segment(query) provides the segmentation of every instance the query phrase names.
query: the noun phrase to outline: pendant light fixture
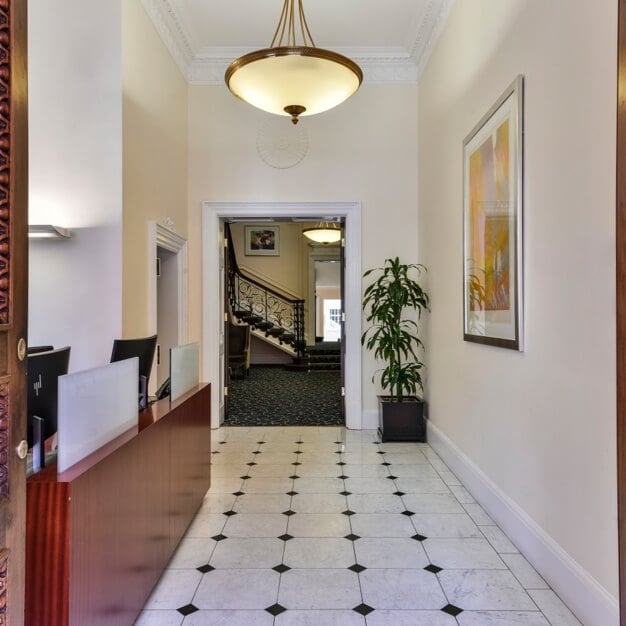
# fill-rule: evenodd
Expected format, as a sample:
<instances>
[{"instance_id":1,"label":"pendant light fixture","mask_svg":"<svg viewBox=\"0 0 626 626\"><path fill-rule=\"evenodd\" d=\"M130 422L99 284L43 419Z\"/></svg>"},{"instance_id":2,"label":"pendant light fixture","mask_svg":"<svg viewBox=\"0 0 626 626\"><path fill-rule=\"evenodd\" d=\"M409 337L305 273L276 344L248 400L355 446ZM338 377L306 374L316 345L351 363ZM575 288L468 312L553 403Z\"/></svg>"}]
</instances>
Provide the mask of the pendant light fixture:
<instances>
[{"instance_id":1,"label":"pendant light fixture","mask_svg":"<svg viewBox=\"0 0 626 626\"><path fill-rule=\"evenodd\" d=\"M358 65L350 59L338 53L316 47L307 24L301 0L297 0L297 11L294 6L295 0L285 0L277 28L269 48L258 50L247 54L233 61L226 70L225 79L227 86L234 95L256 107L270 113L291 116L292 122L297 125L300 116L312 115L331 109L344 101L356 92L362 81L362 72ZM298 45L296 35L299 30L302 43Z\"/></svg>"},{"instance_id":2,"label":"pendant light fixture","mask_svg":"<svg viewBox=\"0 0 626 626\"><path fill-rule=\"evenodd\" d=\"M323 222L312 228L305 229L302 231L304 236L316 243L325 244L337 243L341 238L341 229L327 222Z\"/></svg>"}]
</instances>

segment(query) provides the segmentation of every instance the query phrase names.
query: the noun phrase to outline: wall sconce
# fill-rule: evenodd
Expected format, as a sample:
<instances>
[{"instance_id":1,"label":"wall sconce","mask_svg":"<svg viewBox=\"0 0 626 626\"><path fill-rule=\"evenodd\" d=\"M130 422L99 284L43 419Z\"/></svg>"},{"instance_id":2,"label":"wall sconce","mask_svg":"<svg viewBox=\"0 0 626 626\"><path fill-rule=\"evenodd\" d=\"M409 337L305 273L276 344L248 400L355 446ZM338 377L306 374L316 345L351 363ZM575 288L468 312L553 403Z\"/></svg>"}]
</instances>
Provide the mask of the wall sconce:
<instances>
[{"instance_id":1,"label":"wall sconce","mask_svg":"<svg viewBox=\"0 0 626 626\"><path fill-rule=\"evenodd\" d=\"M72 232L68 229L52 225L29 225L28 230L28 239L68 239L72 237Z\"/></svg>"}]
</instances>

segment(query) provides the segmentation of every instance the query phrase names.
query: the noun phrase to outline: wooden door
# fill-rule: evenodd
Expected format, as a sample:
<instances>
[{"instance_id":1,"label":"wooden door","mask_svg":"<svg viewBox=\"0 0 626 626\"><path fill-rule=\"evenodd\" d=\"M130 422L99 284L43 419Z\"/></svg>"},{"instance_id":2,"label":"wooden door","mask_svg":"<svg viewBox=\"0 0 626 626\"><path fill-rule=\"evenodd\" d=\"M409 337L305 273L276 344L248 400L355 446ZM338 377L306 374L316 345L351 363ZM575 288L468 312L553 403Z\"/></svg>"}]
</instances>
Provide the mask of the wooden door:
<instances>
[{"instance_id":1,"label":"wooden door","mask_svg":"<svg viewBox=\"0 0 626 626\"><path fill-rule=\"evenodd\" d=\"M346 421L345 400L345 359L346 355L345 330L345 240L345 222L343 219L340 225L341 230L340 253L340 291L341 311L340 334L340 354L341 398L341 415L345 426Z\"/></svg>"},{"instance_id":2,"label":"wooden door","mask_svg":"<svg viewBox=\"0 0 626 626\"><path fill-rule=\"evenodd\" d=\"M26 359L27 255L27 214L28 170L26 40L26 0L0 0L0 300L0 625L21 626L23 622L24 604L24 558L26 483L25 460L19 458L17 451L26 434Z\"/></svg>"}]
</instances>

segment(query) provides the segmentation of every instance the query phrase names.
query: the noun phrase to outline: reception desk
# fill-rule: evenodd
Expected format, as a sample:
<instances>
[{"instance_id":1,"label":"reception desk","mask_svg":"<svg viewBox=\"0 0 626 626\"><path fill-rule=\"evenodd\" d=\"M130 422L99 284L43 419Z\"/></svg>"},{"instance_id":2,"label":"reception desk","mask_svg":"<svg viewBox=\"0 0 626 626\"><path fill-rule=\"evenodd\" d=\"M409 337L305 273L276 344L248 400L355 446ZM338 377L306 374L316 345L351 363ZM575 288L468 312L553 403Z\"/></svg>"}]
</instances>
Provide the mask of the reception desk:
<instances>
[{"instance_id":1,"label":"reception desk","mask_svg":"<svg viewBox=\"0 0 626 626\"><path fill-rule=\"evenodd\" d=\"M61 474L53 465L30 477L27 484L26 575L26 626L131 626L199 507L210 483L210 385L199 385L170 405L169 399L159 401L139 414L139 425L115 439Z\"/></svg>"}]
</instances>

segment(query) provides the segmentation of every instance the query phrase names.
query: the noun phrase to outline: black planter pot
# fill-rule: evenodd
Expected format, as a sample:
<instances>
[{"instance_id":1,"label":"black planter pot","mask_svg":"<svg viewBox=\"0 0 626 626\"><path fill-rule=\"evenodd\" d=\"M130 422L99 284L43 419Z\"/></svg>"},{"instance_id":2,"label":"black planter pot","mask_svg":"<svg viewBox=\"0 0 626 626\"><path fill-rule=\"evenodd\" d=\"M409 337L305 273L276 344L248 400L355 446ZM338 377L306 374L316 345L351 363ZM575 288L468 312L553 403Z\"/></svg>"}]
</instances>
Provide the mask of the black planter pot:
<instances>
[{"instance_id":1,"label":"black planter pot","mask_svg":"<svg viewBox=\"0 0 626 626\"><path fill-rule=\"evenodd\" d=\"M424 416L424 401L414 397L405 397L402 402L398 402L389 396L379 396L379 433L383 442L392 441L407 441L426 442L426 422Z\"/></svg>"}]
</instances>

